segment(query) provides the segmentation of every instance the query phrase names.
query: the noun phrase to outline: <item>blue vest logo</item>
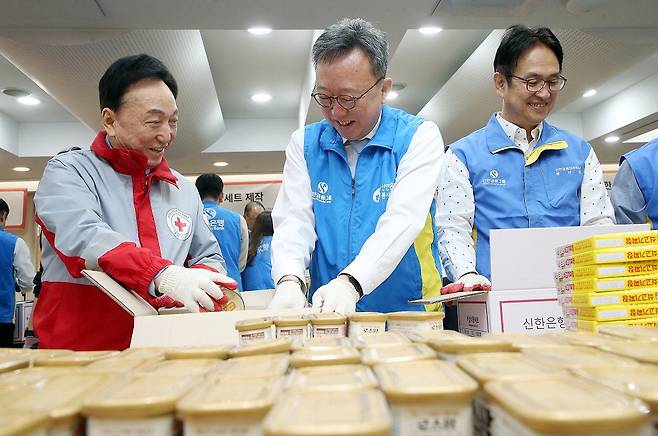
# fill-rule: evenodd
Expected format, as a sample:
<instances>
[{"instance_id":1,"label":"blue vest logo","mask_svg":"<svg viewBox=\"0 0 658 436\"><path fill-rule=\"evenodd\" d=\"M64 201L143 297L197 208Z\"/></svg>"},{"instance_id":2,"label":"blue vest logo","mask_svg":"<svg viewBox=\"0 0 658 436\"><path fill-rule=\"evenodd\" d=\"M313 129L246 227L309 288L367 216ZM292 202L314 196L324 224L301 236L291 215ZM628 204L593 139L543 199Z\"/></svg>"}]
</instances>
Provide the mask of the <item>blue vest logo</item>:
<instances>
[{"instance_id":1,"label":"blue vest logo","mask_svg":"<svg viewBox=\"0 0 658 436\"><path fill-rule=\"evenodd\" d=\"M579 165L575 165L571 166L559 167L554 170L556 176L560 176L562 174L575 174L573 173L581 174L582 172L582 167Z\"/></svg>"},{"instance_id":2,"label":"blue vest logo","mask_svg":"<svg viewBox=\"0 0 658 436\"><path fill-rule=\"evenodd\" d=\"M485 178L482 180L482 184L484 185L501 186L505 186L506 184L506 179L502 178L500 178L500 175L497 169L491 169L489 172L489 178Z\"/></svg>"},{"instance_id":3,"label":"blue vest logo","mask_svg":"<svg viewBox=\"0 0 658 436\"><path fill-rule=\"evenodd\" d=\"M328 204L332 202L332 195L327 193L329 190L329 184L323 181L320 181L317 186L317 192L315 191L312 192L312 199L319 202Z\"/></svg>"},{"instance_id":4,"label":"blue vest logo","mask_svg":"<svg viewBox=\"0 0 658 436\"><path fill-rule=\"evenodd\" d=\"M375 203L379 203L381 200L389 197L392 189L394 185L394 183L388 183L384 184L379 187L373 192L372 199Z\"/></svg>"}]
</instances>

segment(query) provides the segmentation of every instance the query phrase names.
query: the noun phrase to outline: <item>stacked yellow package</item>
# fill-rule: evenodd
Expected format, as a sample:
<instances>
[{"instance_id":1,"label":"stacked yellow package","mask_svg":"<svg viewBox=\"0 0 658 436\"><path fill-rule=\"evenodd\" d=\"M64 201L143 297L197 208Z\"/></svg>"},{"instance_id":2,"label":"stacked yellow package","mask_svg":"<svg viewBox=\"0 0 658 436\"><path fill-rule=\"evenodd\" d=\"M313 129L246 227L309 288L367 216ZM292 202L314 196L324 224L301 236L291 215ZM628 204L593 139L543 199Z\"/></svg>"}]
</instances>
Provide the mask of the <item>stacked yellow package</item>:
<instances>
[{"instance_id":1,"label":"stacked yellow package","mask_svg":"<svg viewBox=\"0 0 658 436\"><path fill-rule=\"evenodd\" d=\"M658 326L658 231L598 235L556 248L558 270L554 273L559 301L563 307L567 329L572 330L598 331L600 327L613 324L640 325Z\"/></svg>"}]
</instances>

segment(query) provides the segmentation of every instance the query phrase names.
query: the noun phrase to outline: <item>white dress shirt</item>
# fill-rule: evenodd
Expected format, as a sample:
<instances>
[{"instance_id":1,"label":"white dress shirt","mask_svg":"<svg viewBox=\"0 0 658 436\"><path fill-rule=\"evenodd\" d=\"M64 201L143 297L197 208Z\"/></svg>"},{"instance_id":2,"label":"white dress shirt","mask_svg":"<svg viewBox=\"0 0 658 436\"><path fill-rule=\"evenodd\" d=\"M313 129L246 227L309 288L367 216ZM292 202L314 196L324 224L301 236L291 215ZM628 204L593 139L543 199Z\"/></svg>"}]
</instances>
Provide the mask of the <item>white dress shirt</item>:
<instances>
[{"instance_id":1,"label":"white dress shirt","mask_svg":"<svg viewBox=\"0 0 658 436\"><path fill-rule=\"evenodd\" d=\"M21 290L25 292L33 289L34 285L33 281L35 274L35 269L32 263L29 249L23 239L19 238L16 241L14 249L14 259L13 261L14 277L16 283Z\"/></svg>"},{"instance_id":2,"label":"white dress shirt","mask_svg":"<svg viewBox=\"0 0 658 436\"><path fill-rule=\"evenodd\" d=\"M455 280L467 273L476 271L476 259L472 236L475 207L473 192L468 170L461 160L449 149L445 155L439 177L440 202L438 198L436 220L439 227L439 251L443 265L449 278ZM603 181L601 166L592 148L584 164L583 178L580 190L580 225L614 224L614 212ZM543 122L531 131L532 140L528 142L525 130L504 119L497 113L496 118L510 140L526 154L533 149L542 132Z\"/></svg>"},{"instance_id":3,"label":"white dress shirt","mask_svg":"<svg viewBox=\"0 0 658 436\"><path fill-rule=\"evenodd\" d=\"M440 166L444 151L443 141L438 127L432 122L424 121L418 128L411 141L407 151L400 161L394 187L390 195L385 212L379 217L375 231L366 241L355 259L341 272L353 276L360 284L364 294L370 293L390 275L414 241L424 225L437 182L437 170ZM309 176L304 156L304 128L294 132L286 149L286 159L283 175L283 182L272 213L275 231L271 245L272 257L272 274L275 284L282 276L291 274L303 279L317 237L315 227ZM350 167L356 167L358 152L347 148ZM355 154L353 166L349 154ZM377 124L369 136L375 135Z\"/></svg>"}]
</instances>

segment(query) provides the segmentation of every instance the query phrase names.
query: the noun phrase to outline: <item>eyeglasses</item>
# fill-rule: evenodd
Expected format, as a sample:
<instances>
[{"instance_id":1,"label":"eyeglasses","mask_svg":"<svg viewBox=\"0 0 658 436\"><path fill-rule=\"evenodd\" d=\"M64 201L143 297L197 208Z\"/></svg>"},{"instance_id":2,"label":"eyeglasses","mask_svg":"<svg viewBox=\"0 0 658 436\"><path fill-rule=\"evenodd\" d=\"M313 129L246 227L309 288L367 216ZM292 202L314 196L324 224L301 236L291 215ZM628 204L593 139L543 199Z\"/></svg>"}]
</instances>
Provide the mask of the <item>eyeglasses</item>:
<instances>
[{"instance_id":1,"label":"eyeglasses","mask_svg":"<svg viewBox=\"0 0 658 436\"><path fill-rule=\"evenodd\" d=\"M321 93L312 93L311 95L314 99L321 107L326 108L331 108L334 100L345 110L349 110L353 109L356 105L357 101L363 97L371 90L382 80L385 78L382 76L369 88L357 97L349 95L345 95L331 96Z\"/></svg>"},{"instance_id":2,"label":"eyeglasses","mask_svg":"<svg viewBox=\"0 0 658 436\"><path fill-rule=\"evenodd\" d=\"M559 91L563 89L566 83L567 79L561 75L554 79L548 81L534 78L526 79L522 77L517 76L513 74L509 75L525 83L526 87L529 92L537 93L543 89L545 85L548 85L548 90L551 92L555 92Z\"/></svg>"}]
</instances>

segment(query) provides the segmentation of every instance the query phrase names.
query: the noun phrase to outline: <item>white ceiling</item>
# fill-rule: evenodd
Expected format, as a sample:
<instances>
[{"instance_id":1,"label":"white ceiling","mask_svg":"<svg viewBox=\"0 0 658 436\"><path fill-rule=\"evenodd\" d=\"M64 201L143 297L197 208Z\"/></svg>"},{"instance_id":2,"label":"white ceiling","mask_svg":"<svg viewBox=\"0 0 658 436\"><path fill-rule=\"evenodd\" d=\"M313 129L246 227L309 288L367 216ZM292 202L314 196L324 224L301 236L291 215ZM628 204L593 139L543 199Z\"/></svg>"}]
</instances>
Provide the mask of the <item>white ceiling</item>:
<instances>
[{"instance_id":1,"label":"white ceiling","mask_svg":"<svg viewBox=\"0 0 658 436\"><path fill-rule=\"evenodd\" d=\"M15 87L31 90L43 103L29 108L0 93L0 180L37 180L48 157L67 146L87 146L98 125L97 81L107 66L119 56L145 52L164 60L179 81L180 132L176 142L168 153L173 167L189 175L213 170L225 174L274 173L282 171L284 150L291 132L305 123L319 119L320 113L308 96L314 83L309 51L317 31L345 16L364 17L388 32L391 48L389 76L405 87L391 104L436 121L447 144L482 126L492 112L501 107L491 84L492 62L502 29L512 24L547 25L554 29L565 49L564 74L568 80L551 120L591 140L602 162L615 163L621 153L639 144L608 145L602 137L614 132L624 140L658 127L658 0L617 1L613 0L324 0L3 0L0 28L0 89ZM263 24L275 29L270 35L253 36L244 29ZM259 106L249 99L254 92L270 92L272 101ZM446 29L434 36L423 35L415 29L432 24ZM599 93L591 99L582 98L582 93L593 86ZM16 173L10 168L21 165L33 168L29 173ZM219 169L211 165L218 160L228 161L230 166Z\"/></svg>"}]
</instances>

